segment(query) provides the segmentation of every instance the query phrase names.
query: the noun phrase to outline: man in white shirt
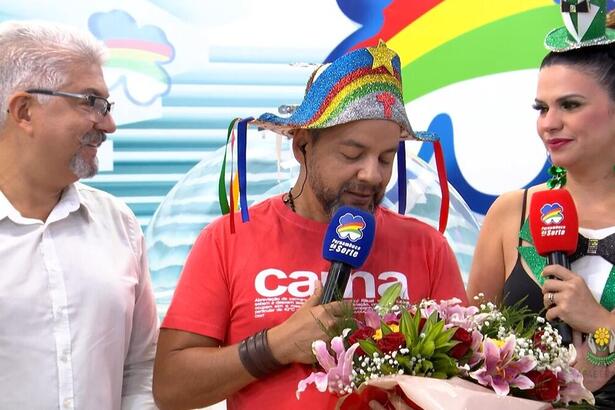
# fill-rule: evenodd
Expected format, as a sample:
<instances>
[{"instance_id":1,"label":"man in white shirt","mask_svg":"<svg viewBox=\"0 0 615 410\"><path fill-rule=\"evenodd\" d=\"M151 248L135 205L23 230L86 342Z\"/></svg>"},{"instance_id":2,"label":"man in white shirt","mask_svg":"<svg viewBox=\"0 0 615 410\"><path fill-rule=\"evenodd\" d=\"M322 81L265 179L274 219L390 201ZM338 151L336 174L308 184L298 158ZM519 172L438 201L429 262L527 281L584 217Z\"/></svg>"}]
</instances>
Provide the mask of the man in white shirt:
<instances>
[{"instance_id":1,"label":"man in white shirt","mask_svg":"<svg viewBox=\"0 0 615 410\"><path fill-rule=\"evenodd\" d=\"M5 22L0 25L0 409L155 409L151 392L151 378L158 324L142 233L135 217L127 206L110 195L78 183L79 179L93 176L97 171L97 147L116 129L101 68L105 49L90 35L61 27L29 22Z\"/></svg>"}]
</instances>

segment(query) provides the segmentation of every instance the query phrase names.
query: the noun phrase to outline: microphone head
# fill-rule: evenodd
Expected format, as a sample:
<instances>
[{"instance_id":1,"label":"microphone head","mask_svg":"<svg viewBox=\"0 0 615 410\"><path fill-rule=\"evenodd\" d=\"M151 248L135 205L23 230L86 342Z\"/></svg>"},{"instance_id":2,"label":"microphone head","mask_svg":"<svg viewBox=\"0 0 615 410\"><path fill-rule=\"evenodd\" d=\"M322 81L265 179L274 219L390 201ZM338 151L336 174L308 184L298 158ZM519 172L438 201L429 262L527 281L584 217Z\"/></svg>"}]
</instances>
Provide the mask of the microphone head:
<instances>
[{"instance_id":1,"label":"microphone head","mask_svg":"<svg viewBox=\"0 0 615 410\"><path fill-rule=\"evenodd\" d=\"M375 220L371 213L351 207L340 207L333 216L325 234L323 245L323 256L326 260L345 263L355 268L362 266L369 254L373 242L375 231Z\"/></svg>"},{"instance_id":2,"label":"microphone head","mask_svg":"<svg viewBox=\"0 0 615 410\"><path fill-rule=\"evenodd\" d=\"M532 195L529 215L530 229L536 250L543 257L555 252L562 252L569 255L575 252L577 246L579 222L575 205L573 199L568 191L564 189L553 189L537 192Z\"/></svg>"}]
</instances>

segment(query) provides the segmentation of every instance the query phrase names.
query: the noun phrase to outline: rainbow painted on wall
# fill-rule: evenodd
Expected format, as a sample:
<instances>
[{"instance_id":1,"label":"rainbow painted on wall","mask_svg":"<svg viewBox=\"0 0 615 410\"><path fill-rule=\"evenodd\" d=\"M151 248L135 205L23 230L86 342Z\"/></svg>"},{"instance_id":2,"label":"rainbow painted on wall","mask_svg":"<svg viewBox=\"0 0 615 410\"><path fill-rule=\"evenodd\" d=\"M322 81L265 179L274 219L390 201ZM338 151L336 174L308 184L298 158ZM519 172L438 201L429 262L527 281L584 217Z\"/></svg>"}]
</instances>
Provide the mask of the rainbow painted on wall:
<instances>
[{"instance_id":1,"label":"rainbow painted on wall","mask_svg":"<svg viewBox=\"0 0 615 410\"><path fill-rule=\"evenodd\" d=\"M105 66L112 68L120 68L136 72L154 79L161 82L167 81L163 71L158 69L155 63L162 61L168 61L172 59L174 54L174 50L170 45L152 41L133 39L105 39L105 45L109 48L110 54Z\"/></svg>"},{"instance_id":2,"label":"rainbow painted on wall","mask_svg":"<svg viewBox=\"0 0 615 410\"><path fill-rule=\"evenodd\" d=\"M338 0L341 9L350 18L363 26L342 42L326 60L334 59L350 49L374 45L381 39L386 41L387 45L398 53L401 60L404 102L408 103L434 91L462 81L500 73L537 68L546 53L543 43L545 35L549 30L562 24L558 2L551 0L497 1L471 0L427 0L409 3L401 0L356 3L351 0ZM444 149L449 182L453 185L475 212L484 214L497 196L478 191L463 175L458 164L455 152L453 120L448 113L443 112L433 118L428 130L438 135ZM541 170L526 186L545 182L549 165L547 161ZM434 154L430 144L422 144L418 156L428 163ZM359 9L368 7L370 12L359 13Z\"/></svg>"}]
</instances>

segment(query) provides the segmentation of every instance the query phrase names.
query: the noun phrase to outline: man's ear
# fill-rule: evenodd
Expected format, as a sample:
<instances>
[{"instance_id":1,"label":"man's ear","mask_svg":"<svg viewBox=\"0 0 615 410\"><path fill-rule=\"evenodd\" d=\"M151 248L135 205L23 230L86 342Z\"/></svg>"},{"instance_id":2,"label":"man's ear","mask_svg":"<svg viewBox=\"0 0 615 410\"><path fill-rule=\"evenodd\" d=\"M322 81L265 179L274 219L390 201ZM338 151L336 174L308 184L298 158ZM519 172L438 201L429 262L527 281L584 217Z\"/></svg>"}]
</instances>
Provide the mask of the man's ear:
<instances>
[{"instance_id":1,"label":"man's ear","mask_svg":"<svg viewBox=\"0 0 615 410\"><path fill-rule=\"evenodd\" d=\"M34 98L32 95L25 92L16 92L9 96L7 107L7 119L10 117L13 123L17 126L26 130L30 130L32 127L32 107L34 102Z\"/></svg>"},{"instance_id":2,"label":"man's ear","mask_svg":"<svg viewBox=\"0 0 615 410\"><path fill-rule=\"evenodd\" d=\"M297 129L293 135L292 146L294 156L301 165L305 163L306 150L306 146L310 143L310 138L309 131L304 129Z\"/></svg>"}]
</instances>

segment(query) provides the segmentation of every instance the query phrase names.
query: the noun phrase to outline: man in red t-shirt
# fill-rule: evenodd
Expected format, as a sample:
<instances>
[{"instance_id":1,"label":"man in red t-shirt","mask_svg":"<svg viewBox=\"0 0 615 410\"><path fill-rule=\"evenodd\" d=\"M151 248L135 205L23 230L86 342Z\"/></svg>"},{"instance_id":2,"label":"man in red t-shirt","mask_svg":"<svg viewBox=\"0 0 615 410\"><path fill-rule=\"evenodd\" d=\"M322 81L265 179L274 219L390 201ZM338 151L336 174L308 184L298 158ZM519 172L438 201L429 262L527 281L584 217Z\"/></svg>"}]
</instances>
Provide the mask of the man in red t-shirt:
<instances>
[{"instance_id":1,"label":"man in red t-shirt","mask_svg":"<svg viewBox=\"0 0 615 410\"><path fill-rule=\"evenodd\" d=\"M308 389L298 401L295 395L298 382L310 373L315 359L311 351L312 341L329 338L323 328L332 326L343 315L339 302L319 306L321 287L330 265L320 255L323 237L332 213L341 204L372 211L377 222L374 243L366 264L352 274L345 296L353 299L359 309L375 304L386 288L399 281L403 286L403 296L413 302L426 298L441 299L457 297L465 301L465 292L455 257L443 236L431 227L414 219L396 214L379 206L390 178L400 138L415 138L406 115L401 94L400 62L396 54L382 43L378 46L356 50L317 70L310 81L303 103L288 119L264 113L254 124L293 137L293 153L301 165L297 184L286 194L274 197L250 208L250 222L238 225L234 234L229 233L229 215L212 222L199 236L188 258L160 333L154 378L154 394L160 408L186 409L201 407L227 398L229 409L325 409L334 407L337 397Z\"/></svg>"}]
</instances>

